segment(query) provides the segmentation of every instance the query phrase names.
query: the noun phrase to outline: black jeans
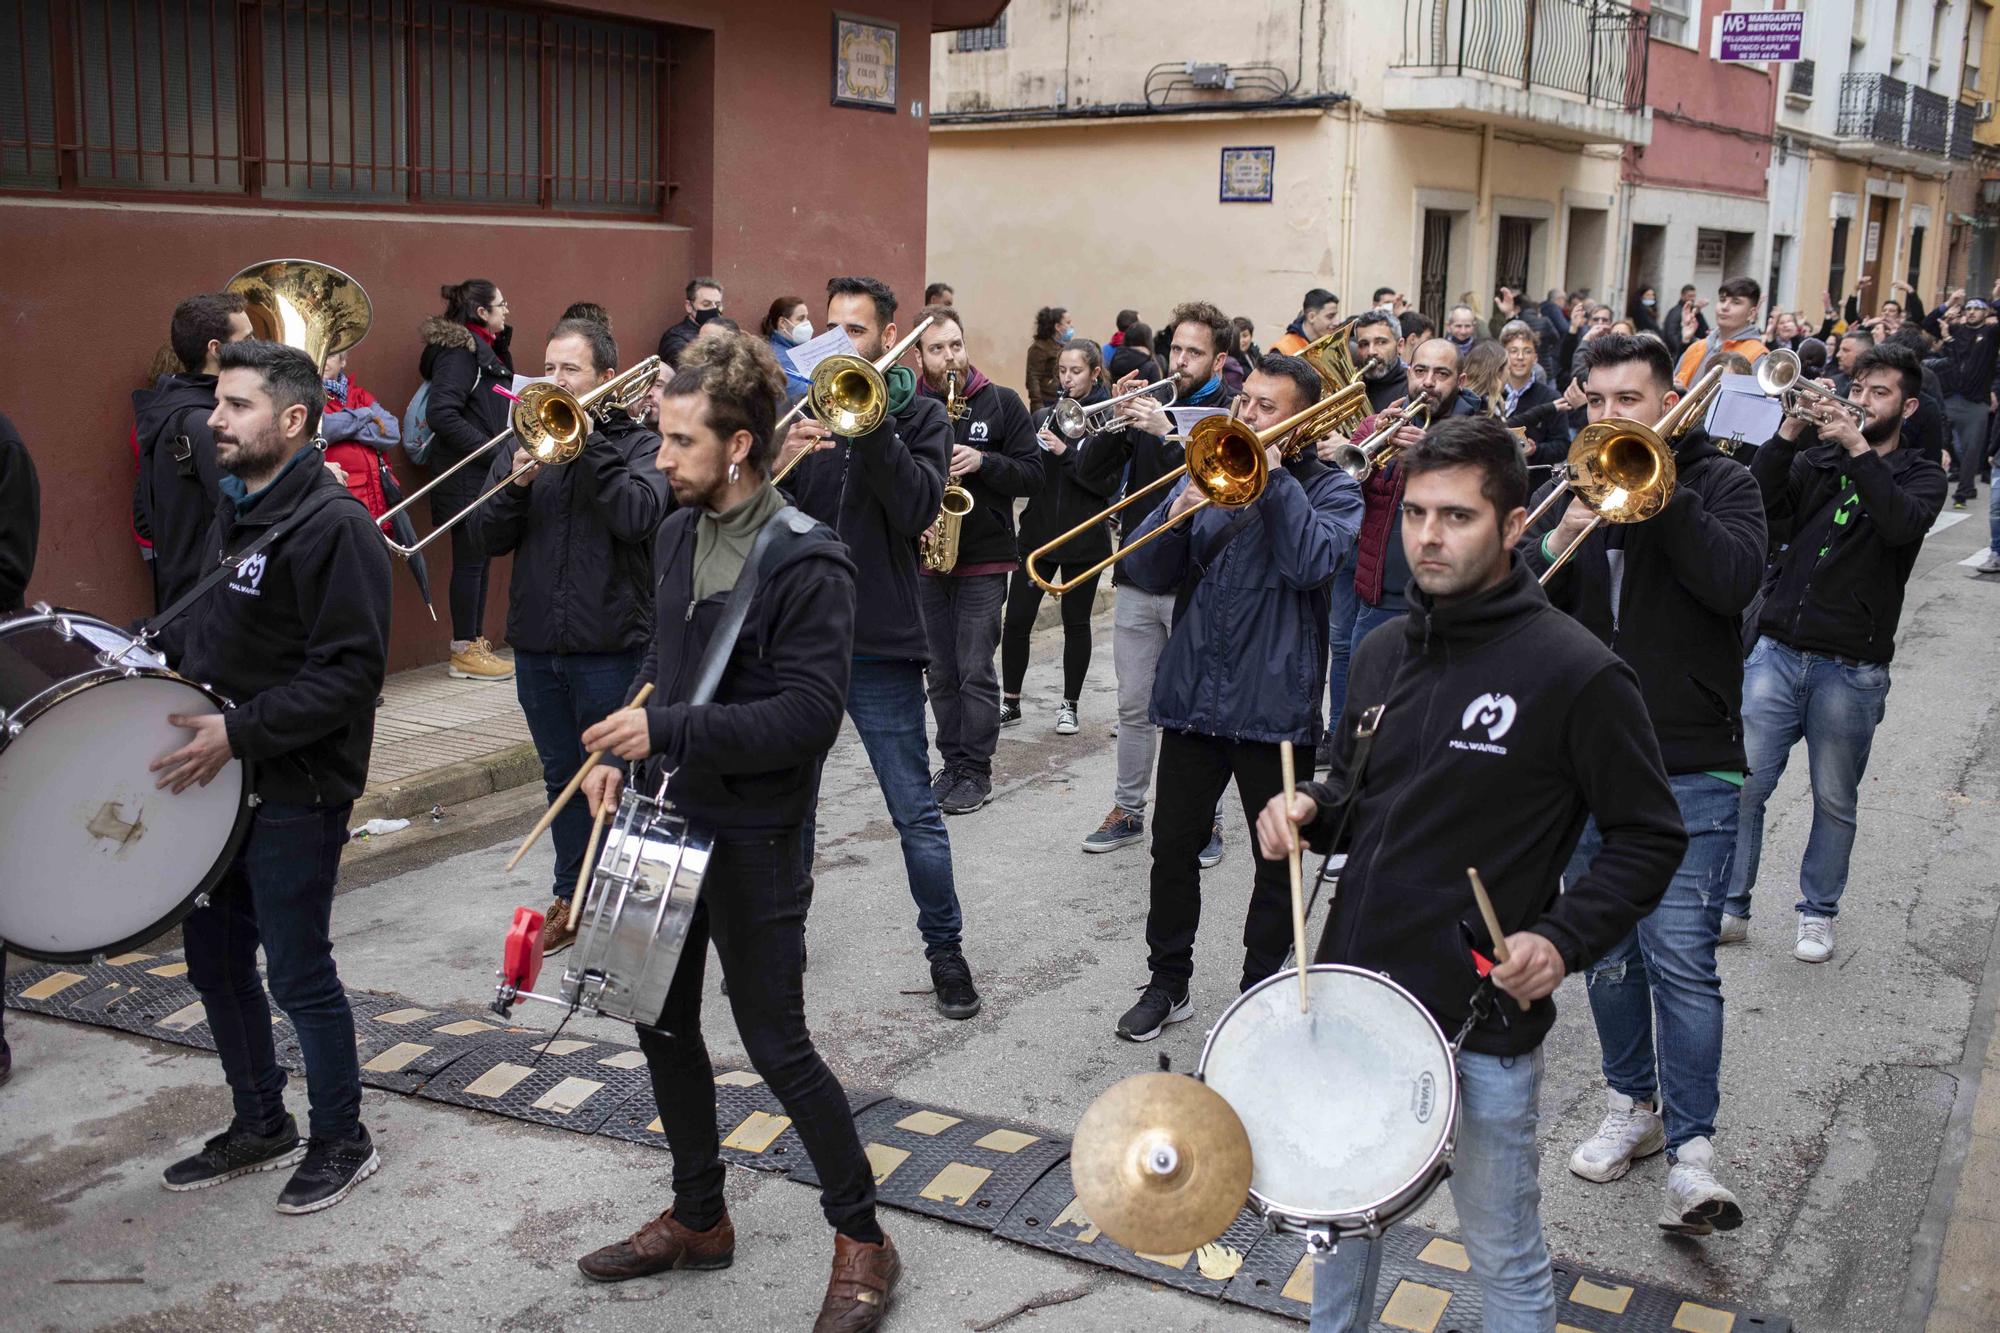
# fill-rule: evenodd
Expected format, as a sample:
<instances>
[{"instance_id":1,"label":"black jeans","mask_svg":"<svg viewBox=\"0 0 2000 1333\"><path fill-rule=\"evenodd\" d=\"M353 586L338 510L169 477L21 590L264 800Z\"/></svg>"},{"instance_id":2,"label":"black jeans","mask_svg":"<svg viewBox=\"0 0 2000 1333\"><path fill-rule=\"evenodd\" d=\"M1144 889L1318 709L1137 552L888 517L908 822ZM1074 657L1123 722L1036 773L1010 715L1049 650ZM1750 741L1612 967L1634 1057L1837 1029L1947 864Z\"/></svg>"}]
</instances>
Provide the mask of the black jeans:
<instances>
[{"instance_id":1,"label":"black jeans","mask_svg":"<svg viewBox=\"0 0 2000 1333\"><path fill-rule=\"evenodd\" d=\"M989 778L999 730L999 689L995 658L1000 636L1007 577L1002 573L919 578L919 602L924 616L930 659L925 671L929 699L936 722L936 742L943 764Z\"/></svg>"},{"instance_id":2,"label":"black jeans","mask_svg":"<svg viewBox=\"0 0 2000 1333\"><path fill-rule=\"evenodd\" d=\"M711 934L728 985L730 1006L749 1058L791 1119L822 1181L822 1210L833 1228L863 1241L876 1237L875 1186L843 1089L820 1057L806 1028L802 988L805 906L800 829L776 839L717 842L674 981L656 1026L638 1026L673 1164L676 1215L687 1225L704 1230L723 1214L724 1169L719 1153L713 1070L699 1025L706 957Z\"/></svg>"},{"instance_id":3,"label":"black jeans","mask_svg":"<svg viewBox=\"0 0 2000 1333\"><path fill-rule=\"evenodd\" d=\"M470 641L481 637L488 584L489 559L472 538L470 519L453 528L450 539L452 564L448 595L453 639ZM482 490L486 472L475 464L459 472L430 496L429 504L433 525L444 523L474 501Z\"/></svg>"},{"instance_id":4,"label":"black jeans","mask_svg":"<svg viewBox=\"0 0 2000 1333\"><path fill-rule=\"evenodd\" d=\"M1019 698L1029 661L1030 640L1044 592L1022 569L1011 574L1003 627L1001 648L1003 696ZM1063 661L1063 699L1074 703L1080 696L1090 662L1092 646L1090 619L1102 570L1065 595L1059 603L1064 640ZM1057 565L1057 581L1065 580L1088 566L1087 562Z\"/></svg>"},{"instance_id":5,"label":"black jeans","mask_svg":"<svg viewBox=\"0 0 2000 1333\"><path fill-rule=\"evenodd\" d=\"M306 1067L310 1133L314 1138L351 1140L358 1131L361 1088L353 1018L331 954L330 921L338 866L352 806L324 807L265 802L256 808L248 837L205 907L192 912L183 926L188 978L200 996L234 1102L237 1123L247 1126L267 1125L283 1114L286 1076L276 1059L271 1012L255 964L260 942L266 955L269 996L293 1023Z\"/></svg>"},{"instance_id":6,"label":"black jeans","mask_svg":"<svg viewBox=\"0 0 2000 1333\"><path fill-rule=\"evenodd\" d=\"M1240 986L1245 989L1280 969L1292 941L1289 874L1284 860L1267 860L1257 854L1254 828L1257 815L1282 786L1281 760L1277 743L1233 742L1199 734L1162 729L1152 832L1152 862L1146 935L1153 982L1177 994L1185 991L1193 973L1192 953L1200 916L1200 851L1207 844L1218 801L1234 775L1250 833L1250 850L1255 859L1254 878L1243 933L1245 956Z\"/></svg>"}]
</instances>

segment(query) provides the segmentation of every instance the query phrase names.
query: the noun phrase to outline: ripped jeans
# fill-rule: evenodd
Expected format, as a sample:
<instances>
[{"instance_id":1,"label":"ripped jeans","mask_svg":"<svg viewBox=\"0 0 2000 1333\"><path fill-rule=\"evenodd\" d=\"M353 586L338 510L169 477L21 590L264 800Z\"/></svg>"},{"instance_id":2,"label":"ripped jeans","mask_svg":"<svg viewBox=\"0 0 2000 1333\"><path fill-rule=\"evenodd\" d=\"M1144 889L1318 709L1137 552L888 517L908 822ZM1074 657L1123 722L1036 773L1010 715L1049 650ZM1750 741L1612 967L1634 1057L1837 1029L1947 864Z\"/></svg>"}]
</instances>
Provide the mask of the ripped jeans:
<instances>
[{"instance_id":1,"label":"ripped jeans","mask_svg":"<svg viewBox=\"0 0 2000 1333\"><path fill-rule=\"evenodd\" d=\"M1660 1103L1670 1153L1696 1137L1713 1137L1719 1102L1719 1075L1723 1030L1723 1000L1715 952L1736 843L1739 787L1722 779L1696 772L1669 779L1689 837L1688 848L1659 905L1587 972L1588 996L1599 1036L1605 1082L1622 1095ZM1587 824L1565 878L1575 884L1603 843L1594 820Z\"/></svg>"}]
</instances>

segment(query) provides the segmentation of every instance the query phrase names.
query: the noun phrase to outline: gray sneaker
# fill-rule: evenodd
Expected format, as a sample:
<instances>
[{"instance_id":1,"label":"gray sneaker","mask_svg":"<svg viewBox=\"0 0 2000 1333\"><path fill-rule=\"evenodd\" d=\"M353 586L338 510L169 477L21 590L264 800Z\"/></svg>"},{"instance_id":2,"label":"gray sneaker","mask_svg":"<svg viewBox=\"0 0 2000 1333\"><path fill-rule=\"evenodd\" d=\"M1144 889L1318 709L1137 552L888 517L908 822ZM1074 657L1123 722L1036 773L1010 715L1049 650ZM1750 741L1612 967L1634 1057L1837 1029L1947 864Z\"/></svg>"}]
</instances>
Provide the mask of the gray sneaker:
<instances>
[{"instance_id":1,"label":"gray sneaker","mask_svg":"<svg viewBox=\"0 0 2000 1333\"><path fill-rule=\"evenodd\" d=\"M1212 824L1210 838L1198 857L1199 867L1204 870L1215 867L1223 858L1224 849L1222 827L1218 820Z\"/></svg>"},{"instance_id":2,"label":"gray sneaker","mask_svg":"<svg viewBox=\"0 0 2000 1333\"><path fill-rule=\"evenodd\" d=\"M1794 951L1795 958L1808 963L1823 963L1829 960L1834 948L1834 922L1830 919L1801 913L1799 917L1797 938Z\"/></svg>"},{"instance_id":3,"label":"gray sneaker","mask_svg":"<svg viewBox=\"0 0 2000 1333\"><path fill-rule=\"evenodd\" d=\"M1579 1177L1599 1183L1608 1183L1624 1176L1636 1161L1662 1151L1665 1146L1663 1121L1653 1106L1606 1089L1607 1112L1595 1133L1576 1148L1569 1161L1569 1170Z\"/></svg>"},{"instance_id":4,"label":"gray sneaker","mask_svg":"<svg viewBox=\"0 0 2000 1333\"><path fill-rule=\"evenodd\" d=\"M1725 945L1746 942L1749 922L1747 918L1724 913L1721 918L1718 944Z\"/></svg>"},{"instance_id":5,"label":"gray sneaker","mask_svg":"<svg viewBox=\"0 0 2000 1333\"><path fill-rule=\"evenodd\" d=\"M1981 563L1974 568L1978 574L2000 574L2000 549L1989 549L1985 553Z\"/></svg>"}]
</instances>

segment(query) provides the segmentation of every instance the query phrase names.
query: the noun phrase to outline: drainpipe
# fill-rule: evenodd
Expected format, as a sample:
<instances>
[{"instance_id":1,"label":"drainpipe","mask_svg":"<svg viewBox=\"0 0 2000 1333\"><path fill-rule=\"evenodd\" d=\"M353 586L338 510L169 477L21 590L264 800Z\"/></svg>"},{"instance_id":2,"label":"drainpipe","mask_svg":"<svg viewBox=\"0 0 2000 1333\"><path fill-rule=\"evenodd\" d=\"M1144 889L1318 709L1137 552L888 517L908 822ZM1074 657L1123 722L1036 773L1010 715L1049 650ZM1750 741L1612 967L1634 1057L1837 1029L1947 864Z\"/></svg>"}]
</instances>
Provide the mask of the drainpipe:
<instances>
[{"instance_id":1,"label":"drainpipe","mask_svg":"<svg viewBox=\"0 0 2000 1333\"><path fill-rule=\"evenodd\" d=\"M1621 176L1616 193L1617 207L1615 224L1618 238L1615 250L1615 266L1609 286L1613 299L1608 302L1617 317L1624 317L1633 293L1626 288L1629 276L1631 233L1630 217L1632 193L1631 183L1624 179L1624 164L1621 156Z\"/></svg>"},{"instance_id":2,"label":"drainpipe","mask_svg":"<svg viewBox=\"0 0 2000 1333\"><path fill-rule=\"evenodd\" d=\"M1488 293L1493 291L1497 275L1492 272L1489 251L1489 236L1491 229L1491 196L1490 163L1494 141L1494 129L1490 123L1482 127L1477 174L1477 197L1470 269L1474 283L1473 291L1477 294L1481 290L1478 284L1483 282Z\"/></svg>"},{"instance_id":3,"label":"drainpipe","mask_svg":"<svg viewBox=\"0 0 2000 1333\"><path fill-rule=\"evenodd\" d=\"M1352 289L1354 231L1358 197L1358 154L1361 118L1358 103L1348 103L1347 108L1347 139L1340 222L1340 267L1336 282L1338 288L1347 293L1345 308L1358 311L1360 307Z\"/></svg>"}]
</instances>

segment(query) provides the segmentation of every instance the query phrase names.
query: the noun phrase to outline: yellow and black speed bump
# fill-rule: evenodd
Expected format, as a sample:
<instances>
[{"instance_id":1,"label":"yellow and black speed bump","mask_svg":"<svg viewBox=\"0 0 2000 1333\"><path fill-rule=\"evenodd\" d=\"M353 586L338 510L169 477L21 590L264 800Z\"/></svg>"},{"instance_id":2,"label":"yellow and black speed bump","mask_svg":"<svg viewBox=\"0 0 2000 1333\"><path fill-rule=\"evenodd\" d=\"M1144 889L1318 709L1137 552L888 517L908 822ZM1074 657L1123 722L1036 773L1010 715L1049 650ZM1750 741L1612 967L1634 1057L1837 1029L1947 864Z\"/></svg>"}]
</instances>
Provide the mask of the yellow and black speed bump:
<instances>
[{"instance_id":1,"label":"yellow and black speed bump","mask_svg":"<svg viewBox=\"0 0 2000 1333\"><path fill-rule=\"evenodd\" d=\"M419 1097L495 1113L585 1134L596 1133L619 1107L650 1081L642 1059L635 1049L598 1041L538 1033L492 1037L479 1043L476 1053L459 1059L416 1091Z\"/></svg>"},{"instance_id":2,"label":"yellow and black speed bump","mask_svg":"<svg viewBox=\"0 0 2000 1333\"><path fill-rule=\"evenodd\" d=\"M400 1093L413 1093L461 1059L475 1056L489 1040L530 1033L529 1028L502 1028L491 1015L477 1016L414 1006L399 996L353 991L348 993L355 1027L363 1084ZM279 1042L280 1061L296 1051L296 1040Z\"/></svg>"},{"instance_id":3,"label":"yellow and black speed bump","mask_svg":"<svg viewBox=\"0 0 2000 1333\"><path fill-rule=\"evenodd\" d=\"M179 955L129 952L99 962L10 969L6 987L6 1003L10 1007L134 1033L211 1051L216 1048L197 997L186 977L186 965Z\"/></svg>"},{"instance_id":4,"label":"yellow and black speed bump","mask_svg":"<svg viewBox=\"0 0 2000 1333\"><path fill-rule=\"evenodd\" d=\"M1027 1127L940 1111L890 1096L857 1117L857 1131L874 1170L878 1202L990 1231L997 1229L1009 1210L1050 1168L1068 1155L1069 1141ZM815 1187L822 1182L808 1160L793 1164L792 1177Z\"/></svg>"},{"instance_id":5,"label":"yellow and black speed bump","mask_svg":"<svg viewBox=\"0 0 2000 1333\"><path fill-rule=\"evenodd\" d=\"M801 1167L810 1168L807 1155L789 1116L760 1076L752 1070L721 1068L714 1072L716 1113L720 1155L727 1161L755 1170L795 1175ZM666 1143L649 1077L598 1131L599 1135L666 1149ZM857 1117L888 1094L848 1088L847 1099ZM643 1056L637 1051L629 1052L635 1068L644 1073Z\"/></svg>"}]
</instances>

